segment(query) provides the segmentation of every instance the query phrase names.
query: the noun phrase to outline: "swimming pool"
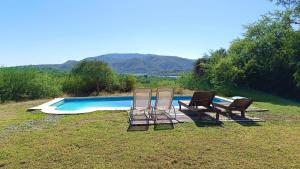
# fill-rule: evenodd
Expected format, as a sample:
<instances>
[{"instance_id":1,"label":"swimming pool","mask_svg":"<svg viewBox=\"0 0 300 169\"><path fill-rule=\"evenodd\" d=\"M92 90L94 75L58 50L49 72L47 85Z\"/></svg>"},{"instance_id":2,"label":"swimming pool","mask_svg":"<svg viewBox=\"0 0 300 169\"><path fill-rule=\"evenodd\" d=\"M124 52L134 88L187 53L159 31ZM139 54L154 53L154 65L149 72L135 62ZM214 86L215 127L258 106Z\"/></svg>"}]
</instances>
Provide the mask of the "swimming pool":
<instances>
[{"instance_id":1,"label":"swimming pool","mask_svg":"<svg viewBox=\"0 0 300 169\"><path fill-rule=\"evenodd\" d=\"M43 106L42 111L46 113L59 114L74 114L85 113L94 111L99 110L129 110L132 105L133 97L131 96L117 96L113 97L93 97L71 98L62 98L51 102L45 106ZM173 101L173 105L178 108L178 100L190 100L192 96L174 96ZM228 99L216 96L213 101L214 102L218 103L219 102L229 102L230 100ZM154 105L156 97L152 97L152 104Z\"/></svg>"}]
</instances>

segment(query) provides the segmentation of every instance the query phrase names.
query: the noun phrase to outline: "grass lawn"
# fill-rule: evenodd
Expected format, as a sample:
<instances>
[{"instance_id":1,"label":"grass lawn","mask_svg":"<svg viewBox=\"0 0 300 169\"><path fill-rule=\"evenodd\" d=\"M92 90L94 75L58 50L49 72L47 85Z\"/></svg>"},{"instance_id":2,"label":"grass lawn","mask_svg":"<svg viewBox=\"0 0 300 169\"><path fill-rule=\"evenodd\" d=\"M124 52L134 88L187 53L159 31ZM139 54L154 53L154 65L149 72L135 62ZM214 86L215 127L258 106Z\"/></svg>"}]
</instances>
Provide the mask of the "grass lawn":
<instances>
[{"instance_id":1,"label":"grass lawn","mask_svg":"<svg viewBox=\"0 0 300 169\"><path fill-rule=\"evenodd\" d=\"M278 98L266 98L265 102L260 101L255 103L256 107L270 109L270 112L258 113L251 113L251 115L265 119L266 122L252 124L228 122L218 126L198 123L187 123L177 124L173 130L157 130L152 126L146 131L127 132L128 125L127 120L127 113L123 111L102 111L81 115L57 116L49 116L40 112L26 112L26 108L45 102L45 100L41 100L17 103L0 104L0 168L282 168L300 168L300 104Z\"/></svg>"}]
</instances>

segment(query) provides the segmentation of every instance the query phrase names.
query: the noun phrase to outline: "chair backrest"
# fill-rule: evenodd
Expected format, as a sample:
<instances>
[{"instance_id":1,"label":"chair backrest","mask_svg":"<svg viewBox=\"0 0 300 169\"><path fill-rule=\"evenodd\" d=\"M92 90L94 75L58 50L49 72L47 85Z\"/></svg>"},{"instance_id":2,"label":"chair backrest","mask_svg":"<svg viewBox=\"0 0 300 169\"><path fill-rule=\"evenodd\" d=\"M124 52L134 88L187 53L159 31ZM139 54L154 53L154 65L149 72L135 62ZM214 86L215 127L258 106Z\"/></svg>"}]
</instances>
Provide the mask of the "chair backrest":
<instances>
[{"instance_id":1,"label":"chair backrest","mask_svg":"<svg viewBox=\"0 0 300 169\"><path fill-rule=\"evenodd\" d=\"M171 108L174 94L174 89L172 88L158 88L156 92L156 96L155 109L160 110L167 110Z\"/></svg>"},{"instance_id":2,"label":"chair backrest","mask_svg":"<svg viewBox=\"0 0 300 169\"><path fill-rule=\"evenodd\" d=\"M198 92L194 92L194 93L191 100L189 104L189 106L203 106L207 107L211 106L213 99L215 96L216 92L214 91L196 91Z\"/></svg>"},{"instance_id":3,"label":"chair backrest","mask_svg":"<svg viewBox=\"0 0 300 169\"><path fill-rule=\"evenodd\" d=\"M229 107L236 109L243 110L243 111L247 109L252 103L254 101L251 99L244 98L242 99L236 99L231 103Z\"/></svg>"},{"instance_id":4,"label":"chair backrest","mask_svg":"<svg viewBox=\"0 0 300 169\"><path fill-rule=\"evenodd\" d=\"M146 109L150 109L151 107L151 101L152 93L151 89L143 88L138 88L133 91L133 109L142 110Z\"/></svg>"}]
</instances>

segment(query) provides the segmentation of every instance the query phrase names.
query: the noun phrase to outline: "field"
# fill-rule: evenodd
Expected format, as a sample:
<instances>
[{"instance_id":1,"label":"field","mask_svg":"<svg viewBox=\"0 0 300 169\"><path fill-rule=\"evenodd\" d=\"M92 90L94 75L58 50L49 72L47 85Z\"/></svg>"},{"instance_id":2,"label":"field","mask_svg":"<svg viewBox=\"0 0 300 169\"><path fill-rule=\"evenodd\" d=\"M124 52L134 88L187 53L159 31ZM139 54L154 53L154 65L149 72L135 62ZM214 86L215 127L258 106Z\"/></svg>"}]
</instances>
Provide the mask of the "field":
<instances>
[{"instance_id":1,"label":"field","mask_svg":"<svg viewBox=\"0 0 300 169\"><path fill-rule=\"evenodd\" d=\"M177 124L173 130L160 130L152 125L148 131L142 131L128 132L127 113L123 111L100 111L84 115L58 116L47 115L40 112L26 112L27 108L41 103L48 100L40 100L16 103L12 102L0 105L0 168L300 168L300 107L298 103L271 96L255 103L256 107L270 109L270 112L258 113L251 113L251 116L263 118L267 122L253 123L244 123L226 122L219 125L200 123L185 123Z\"/></svg>"}]
</instances>

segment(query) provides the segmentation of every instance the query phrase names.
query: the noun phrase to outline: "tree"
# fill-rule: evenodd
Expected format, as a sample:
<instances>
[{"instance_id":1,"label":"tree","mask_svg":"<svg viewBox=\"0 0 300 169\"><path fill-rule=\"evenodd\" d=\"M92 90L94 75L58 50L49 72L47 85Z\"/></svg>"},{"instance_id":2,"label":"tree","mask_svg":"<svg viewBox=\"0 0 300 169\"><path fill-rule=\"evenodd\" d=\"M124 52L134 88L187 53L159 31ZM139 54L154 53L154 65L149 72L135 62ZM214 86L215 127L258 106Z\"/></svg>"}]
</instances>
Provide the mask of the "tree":
<instances>
[{"instance_id":1,"label":"tree","mask_svg":"<svg viewBox=\"0 0 300 169\"><path fill-rule=\"evenodd\" d=\"M292 13L290 23L293 24L300 24L300 0L269 0L276 3L276 5L280 5L286 8L286 11L290 11Z\"/></svg>"},{"instance_id":2,"label":"tree","mask_svg":"<svg viewBox=\"0 0 300 169\"><path fill-rule=\"evenodd\" d=\"M205 74L205 64L207 63L208 59L204 57L202 58L200 58L195 61L193 71L195 75L202 76Z\"/></svg>"},{"instance_id":3,"label":"tree","mask_svg":"<svg viewBox=\"0 0 300 169\"><path fill-rule=\"evenodd\" d=\"M109 80L112 76L113 78L113 72L111 68L105 63L100 61L82 61L74 67L71 71L71 75L75 76L79 76L86 80L95 85L95 88L98 96L101 90L105 89L106 86L111 85L107 82L111 81Z\"/></svg>"},{"instance_id":4,"label":"tree","mask_svg":"<svg viewBox=\"0 0 300 169\"><path fill-rule=\"evenodd\" d=\"M297 97L296 93L300 91L300 31L295 31L293 27L290 23L290 18L292 14L290 11L276 11L276 12L266 15L256 22L247 26L243 37L239 39L234 40L227 51L223 49L210 52L209 57L204 61L202 59L198 59L194 67L194 72L208 81L213 87L230 86L244 86L271 92L282 95L289 96L293 96ZM203 69L206 72L203 74Z\"/></svg>"},{"instance_id":5,"label":"tree","mask_svg":"<svg viewBox=\"0 0 300 169\"><path fill-rule=\"evenodd\" d=\"M136 84L137 79L136 78L135 76L131 75L124 75L120 76L120 90L126 92L133 90Z\"/></svg>"}]
</instances>

